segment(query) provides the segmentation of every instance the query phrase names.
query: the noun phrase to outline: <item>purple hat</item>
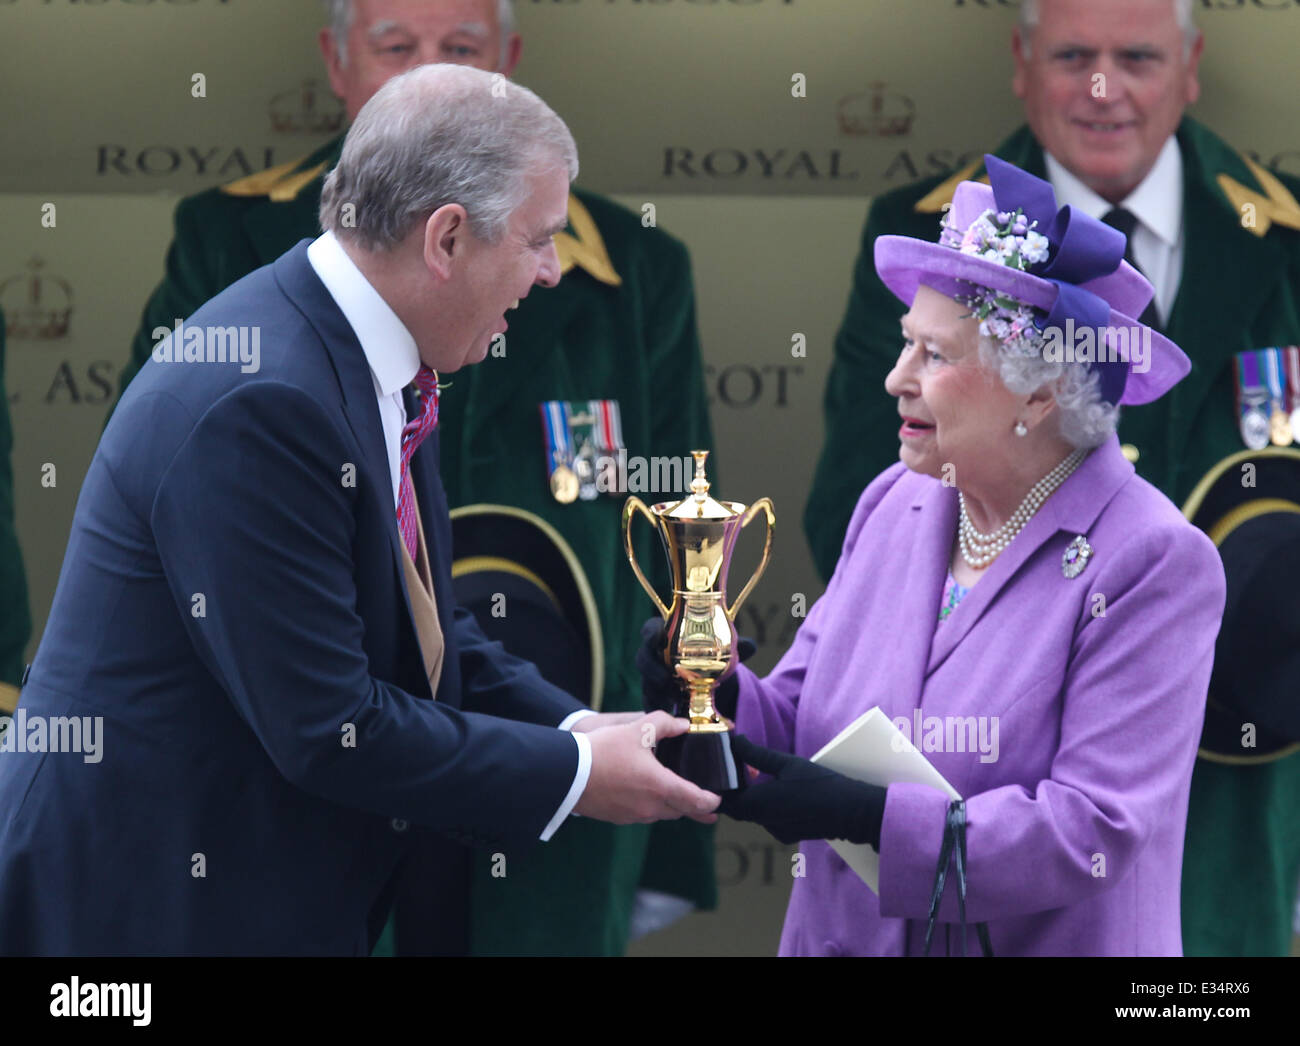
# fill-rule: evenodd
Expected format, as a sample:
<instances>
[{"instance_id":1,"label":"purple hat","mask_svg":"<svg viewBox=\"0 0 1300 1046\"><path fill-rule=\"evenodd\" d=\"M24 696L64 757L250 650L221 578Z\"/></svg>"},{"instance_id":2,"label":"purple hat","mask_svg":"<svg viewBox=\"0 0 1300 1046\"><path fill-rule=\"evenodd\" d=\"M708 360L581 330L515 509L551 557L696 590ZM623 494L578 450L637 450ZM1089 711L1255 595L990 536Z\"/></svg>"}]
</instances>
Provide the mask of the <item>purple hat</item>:
<instances>
[{"instance_id":1,"label":"purple hat","mask_svg":"<svg viewBox=\"0 0 1300 1046\"><path fill-rule=\"evenodd\" d=\"M1051 184L991 155L984 156L991 185L968 181L957 186L939 244L902 236L880 236L874 245L876 269L885 285L909 307L922 284L969 305L981 322L981 330L996 337L1008 352L1083 363L1100 373L1102 399L1111 404L1140 404L1155 401L1190 371L1190 361L1174 343L1137 319L1153 297L1153 286L1124 259L1126 239L1118 230L1068 206L1058 210Z\"/></svg>"}]
</instances>

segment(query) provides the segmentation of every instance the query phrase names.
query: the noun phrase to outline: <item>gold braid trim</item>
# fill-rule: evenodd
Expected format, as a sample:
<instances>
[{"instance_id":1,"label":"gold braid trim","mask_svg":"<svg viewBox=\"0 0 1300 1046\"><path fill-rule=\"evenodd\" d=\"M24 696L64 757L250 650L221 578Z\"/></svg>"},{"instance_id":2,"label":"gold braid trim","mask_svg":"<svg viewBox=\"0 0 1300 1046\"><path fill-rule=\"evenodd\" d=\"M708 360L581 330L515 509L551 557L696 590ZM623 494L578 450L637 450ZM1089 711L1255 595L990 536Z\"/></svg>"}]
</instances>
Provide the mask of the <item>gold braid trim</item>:
<instances>
[{"instance_id":1,"label":"gold braid trim","mask_svg":"<svg viewBox=\"0 0 1300 1046\"><path fill-rule=\"evenodd\" d=\"M561 265L562 274L567 273L576 266L581 267L596 279L612 286L620 286L622 282L621 276L615 271L595 222L588 211L574 195L570 194L568 201L568 219L575 236L566 231L556 234L554 240Z\"/></svg>"}]
</instances>

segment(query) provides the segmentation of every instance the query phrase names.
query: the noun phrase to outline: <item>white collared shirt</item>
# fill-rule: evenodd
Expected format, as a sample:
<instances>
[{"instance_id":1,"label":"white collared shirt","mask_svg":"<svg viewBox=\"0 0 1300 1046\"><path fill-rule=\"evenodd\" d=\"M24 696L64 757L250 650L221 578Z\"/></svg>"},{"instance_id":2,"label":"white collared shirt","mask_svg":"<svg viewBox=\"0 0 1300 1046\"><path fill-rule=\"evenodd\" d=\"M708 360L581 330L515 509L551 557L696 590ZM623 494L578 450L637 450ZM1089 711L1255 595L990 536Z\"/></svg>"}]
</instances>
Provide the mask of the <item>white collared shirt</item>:
<instances>
[{"instance_id":1,"label":"white collared shirt","mask_svg":"<svg viewBox=\"0 0 1300 1046\"><path fill-rule=\"evenodd\" d=\"M413 382L421 364L417 344L397 315L357 267L332 232L327 231L307 247L310 264L356 334L369 366L381 420L392 485L394 512L400 495L400 436L407 420L402 390ZM591 770L591 743L584 734L572 734L580 754L575 778L563 802L539 838L547 841L571 812L585 789ZM557 727L568 732L578 719L595 713L584 708L567 716Z\"/></svg>"},{"instance_id":2,"label":"white collared shirt","mask_svg":"<svg viewBox=\"0 0 1300 1046\"><path fill-rule=\"evenodd\" d=\"M1122 207L1134 214L1138 221L1132 236L1132 257L1154 287L1154 301L1162 324L1166 324L1175 302L1181 278L1184 250L1183 221L1183 161L1176 137L1171 135L1162 148L1154 165L1140 184L1120 204L1112 204L1092 190L1049 154L1045 155L1048 178L1054 190L1058 206L1069 205L1099 220L1114 207Z\"/></svg>"}]
</instances>

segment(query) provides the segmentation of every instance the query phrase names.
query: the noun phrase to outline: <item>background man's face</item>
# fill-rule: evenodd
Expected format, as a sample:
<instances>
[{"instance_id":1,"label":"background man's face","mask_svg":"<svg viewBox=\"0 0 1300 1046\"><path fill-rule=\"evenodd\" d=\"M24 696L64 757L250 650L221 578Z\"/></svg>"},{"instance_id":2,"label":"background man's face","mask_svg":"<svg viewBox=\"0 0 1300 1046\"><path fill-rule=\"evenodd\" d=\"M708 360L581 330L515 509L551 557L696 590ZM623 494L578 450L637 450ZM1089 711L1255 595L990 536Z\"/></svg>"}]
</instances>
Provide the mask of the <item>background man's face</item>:
<instances>
[{"instance_id":1,"label":"background man's face","mask_svg":"<svg viewBox=\"0 0 1300 1046\"><path fill-rule=\"evenodd\" d=\"M1024 103L1028 124L1045 149L1098 194L1117 203L1148 175L1163 145L1176 128L1186 107L1199 97L1197 73L1203 40L1198 38L1189 57L1184 57L1184 35L1177 22L1173 0L1040 0L1040 22L1029 40L1022 40L1018 30L1013 38L1015 93Z\"/></svg>"},{"instance_id":2,"label":"background man's face","mask_svg":"<svg viewBox=\"0 0 1300 1046\"><path fill-rule=\"evenodd\" d=\"M320 43L333 90L344 102L349 122L388 79L418 65L449 62L510 75L518 61L521 39L514 33L508 40L505 60L503 64L497 0L354 0L355 16L348 36L346 68L339 61L330 29L321 29Z\"/></svg>"}]
</instances>

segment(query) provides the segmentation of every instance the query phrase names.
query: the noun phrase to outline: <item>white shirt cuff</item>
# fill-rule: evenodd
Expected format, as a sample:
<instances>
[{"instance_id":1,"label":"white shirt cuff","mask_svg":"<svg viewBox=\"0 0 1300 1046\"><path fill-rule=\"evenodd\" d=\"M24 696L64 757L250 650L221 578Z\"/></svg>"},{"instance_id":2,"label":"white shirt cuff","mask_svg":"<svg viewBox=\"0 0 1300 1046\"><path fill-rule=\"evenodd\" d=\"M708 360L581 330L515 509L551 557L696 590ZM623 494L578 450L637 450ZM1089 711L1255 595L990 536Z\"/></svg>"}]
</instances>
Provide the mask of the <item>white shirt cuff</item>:
<instances>
[{"instance_id":1,"label":"white shirt cuff","mask_svg":"<svg viewBox=\"0 0 1300 1046\"><path fill-rule=\"evenodd\" d=\"M574 724L582 718L597 714L594 710L586 708L575 711L564 718L557 728L561 730L571 731Z\"/></svg>"},{"instance_id":2,"label":"white shirt cuff","mask_svg":"<svg viewBox=\"0 0 1300 1046\"><path fill-rule=\"evenodd\" d=\"M558 828L569 815L585 790L589 778L592 762L590 740L582 733L570 733L578 747L579 755L577 769L573 783L561 805L540 836L540 841L547 842ZM583 714L579 711L575 716Z\"/></svg>"}]
</instances>

